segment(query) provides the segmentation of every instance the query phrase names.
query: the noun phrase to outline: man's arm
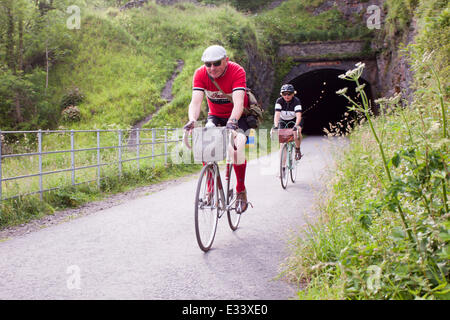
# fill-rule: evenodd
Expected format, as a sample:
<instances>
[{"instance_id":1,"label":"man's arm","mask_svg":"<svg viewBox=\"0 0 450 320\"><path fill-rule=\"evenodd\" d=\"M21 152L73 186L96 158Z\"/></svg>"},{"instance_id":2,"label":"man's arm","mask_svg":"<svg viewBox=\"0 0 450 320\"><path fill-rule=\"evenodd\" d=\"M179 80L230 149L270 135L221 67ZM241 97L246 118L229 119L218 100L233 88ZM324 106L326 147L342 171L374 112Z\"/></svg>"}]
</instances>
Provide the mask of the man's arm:
<instances>
[{"instance_id":1,"label":"man's arm","mask_svg":"<svg viewBox=\"0 0 450 320\"><path fill-rule=\"evenodd\" d=\"M274 120L274 127L278 127L279 122L280 120L281 112L279 111L275 111Z\"/></svg>"},{"instance_id":2,"label":"man's arm","mask_svg":"<svg viewBox=\"0 0 450 320\"><path fill-rule=\"evenodd\" d=\"M298 127L301 121L302 117L302 113L300 112L296 112L296 122L295 126Z\"/></svg>"},{"instance_id":3,"label":"man's arm","mask_svg":"<svg viewBox=\"0 0 450 320\"><path fill-rule=\"evenodd\" d=\"M201 105L204 97L204 92L199 90L195 90L192 92L192 96L190 104L188 113L189 121L196 121L199 117L201 109Z\"/></svg>"},{"instance_id":4,"label":"man's arm","mask_svg":"<svg viewBox=\"0 0 450 320\"><path fill-rule=\"evenodd\" d=\"M234 119L239 120L242 115L244 107L245 90L237 90L232 93L233 103L233 109L231 114L230 119Z\"/></svg>"}]
</instances>

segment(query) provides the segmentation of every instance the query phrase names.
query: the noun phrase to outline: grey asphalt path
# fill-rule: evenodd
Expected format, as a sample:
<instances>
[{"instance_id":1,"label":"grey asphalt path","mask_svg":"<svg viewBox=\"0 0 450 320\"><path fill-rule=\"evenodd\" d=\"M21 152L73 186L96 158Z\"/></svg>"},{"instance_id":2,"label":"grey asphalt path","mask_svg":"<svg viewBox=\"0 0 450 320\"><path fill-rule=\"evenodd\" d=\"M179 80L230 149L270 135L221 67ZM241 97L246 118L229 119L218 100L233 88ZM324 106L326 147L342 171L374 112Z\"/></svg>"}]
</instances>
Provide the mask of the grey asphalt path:
<instances>
[{"instance_id":1,"label":"grey asphalt path","mask_svg":"<svg viewBox=\"0 0 450 320\"><path fill-rule=\"evenodd\" d=\"M5 241L0 242L0 299L287 299L296 295L296 286L276 278L280 271L280 265L288 255L287 245L289 240L305 225L306 216L314 214L313 203L314 191L321 188L320 178L331 161L329 140L322 137L309 137L304 140L302 150L305 155L300 163L297 182L289 184L287 190L283 190L277 177L278 165L277 153L248 162L246 182L249 200L255 206L243 214L239 230L232 232L224 215L220 220L213 248L206 255L198 248L195 237L193 203L197 178L192 178L158 192L122 203L114 207Z\"/></svg>"}]
</instances>

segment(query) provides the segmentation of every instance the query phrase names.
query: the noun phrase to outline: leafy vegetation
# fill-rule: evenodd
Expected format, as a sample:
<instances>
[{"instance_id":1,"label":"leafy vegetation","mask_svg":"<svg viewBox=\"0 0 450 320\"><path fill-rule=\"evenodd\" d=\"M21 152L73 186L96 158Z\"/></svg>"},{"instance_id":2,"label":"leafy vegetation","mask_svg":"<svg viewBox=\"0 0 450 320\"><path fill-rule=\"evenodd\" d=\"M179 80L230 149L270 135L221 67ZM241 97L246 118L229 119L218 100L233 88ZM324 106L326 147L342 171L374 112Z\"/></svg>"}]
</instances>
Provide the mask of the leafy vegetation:
<instances>
[{"instance_id":1,"label":"leafy vegetation","mask_svg":"<svg viewBox=\"0 0 450 320\"><path fill-rule=\"evenodd\" d=\"M444 79L448 79L448 42L440 42L448 37L450 26L448 18L448 3L440 1L417 3L415 16L420 27L416 43L407 49L415 74L416 93L413 102L402 101L400 96L377 100L385 111L375 119L369 111L363 87L359 88L361 101L350 101L352 109L363 113L365 121L348 136L350 143L348 148L338 159L326 198L320 205L321 215L316 223L311 223L305 235L293 243L294 254L286 266L286 274L306 284L306 290L298 292L301 299L450 299L449 237L450 233L448 190L449 179L448 166L449 161L448 144L448 87L444 87ZM341 77L357 82L360 66L355 70L349 71ZM345 88L339 94L346 95Z\"/></svg>"}]
</instances>

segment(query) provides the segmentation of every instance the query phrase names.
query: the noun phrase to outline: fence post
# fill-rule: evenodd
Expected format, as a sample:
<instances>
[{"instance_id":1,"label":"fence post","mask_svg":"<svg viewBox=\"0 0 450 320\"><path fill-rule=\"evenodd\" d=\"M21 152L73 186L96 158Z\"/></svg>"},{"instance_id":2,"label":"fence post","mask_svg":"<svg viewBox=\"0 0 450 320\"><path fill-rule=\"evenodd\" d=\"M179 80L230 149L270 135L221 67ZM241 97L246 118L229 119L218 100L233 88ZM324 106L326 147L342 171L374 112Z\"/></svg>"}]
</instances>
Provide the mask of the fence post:
<instances>
[{"instance_id":1,"label":"fence post","mask_svg":"<svg viewBox=\"0 0 450 320\"><path fill-rule=\"evenodd\" d=\"M119 151L119 177L122 177L122 131L120 128L118 132L119 139L118 143Z\"/></svg>"},{"instance_id":2,"label":"fence post","mask_svg":"<svg viewBox=\"0 0 450 320\"><path fill-rule=\"evenodd\" d=\"M0 213L1 211L2 193L2 138L1 129L0 131Z\"/></svg>"},{"instance_id":3,"label":"fence post","mask_svg":"<svg viewBox=\"0 0 450 320\"><path fill-rule=\"evenodd\" d=\"M168 131L167 126L164 130L164 163L167 164L167 159L168 143Z\"/></svg>"},{"instance_id":4,"label":"fence post","mask_svg":"<svg viewBox=\"0 0 450 320\"><path fill-rule=\"evenodd\" d=\"M156 129L152 128L152 157L153 169L155 166L154 149L155 143L156 139L155 141L155 130Z\"/></svg>"},{"instance_id":5,"label":"fence post","mask_svg":"<svg viewBox=\"0 0 450 320\"><path fill-rule=\"evenodd\" d=\"M140 169L140 130L141 129L137 128L136 135L136 147L137 153L136 155L137 159L137 166L138 172Z\"/></svg>"},{"instance_id":6,"label":"fence post","mask_svg":"<svg viewBox=\"0 0 450 320\"><path fill-rule=\"evenodd\" d=\"M70 132L71 150L71 177L72 185L75 185L75 165L74 148L74 133L72 128Z\"/></svg>"},{"instance_id":7,"label":"fence post","mask_svg":"<svg viewBox=\"0 0 450 320\"><path fill-rule=\"evenodd\" d=\"M101 173L100 160L101 160L100 153L100 132L97 128L96 135L97 133L97 186L99 190L100 188Z\"/></svg>"},{"instance_id":8,"label":"fence post","mask_svg":"<svg viewBox=\"0 0 450 320\"><path fill-rule=\"evenodd\" d=\"M43 187L42 164L42 131L43 130L39 129L38 134L38 145L39 163L39 187L40 199L42 202L43 198Z\"/></svg>"}]
</instances>

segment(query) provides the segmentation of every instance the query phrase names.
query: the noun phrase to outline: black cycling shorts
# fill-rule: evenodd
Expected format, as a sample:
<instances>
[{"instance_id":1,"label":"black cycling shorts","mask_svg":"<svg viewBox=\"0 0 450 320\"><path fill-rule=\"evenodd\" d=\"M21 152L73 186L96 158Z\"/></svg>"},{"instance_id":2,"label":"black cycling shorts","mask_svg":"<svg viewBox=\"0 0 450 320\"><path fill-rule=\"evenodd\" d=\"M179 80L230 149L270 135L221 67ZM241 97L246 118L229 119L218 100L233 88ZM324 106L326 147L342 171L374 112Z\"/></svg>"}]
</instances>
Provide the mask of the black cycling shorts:
<instances>
[{"instance_id":1,"label":"black cycling shorts","mask_svg":"<svg viewBox=\"0 0 450 320\"><path fill-rule=\"evenodd\" d=\"M284 120L280 119L278 124L278 128L282 129L287 128L293 128L296 122L296 119L290 120ZM302 129L303 128L304 122L304 118L302 118L299 125Z\"/></svg>"}]
</instances>

